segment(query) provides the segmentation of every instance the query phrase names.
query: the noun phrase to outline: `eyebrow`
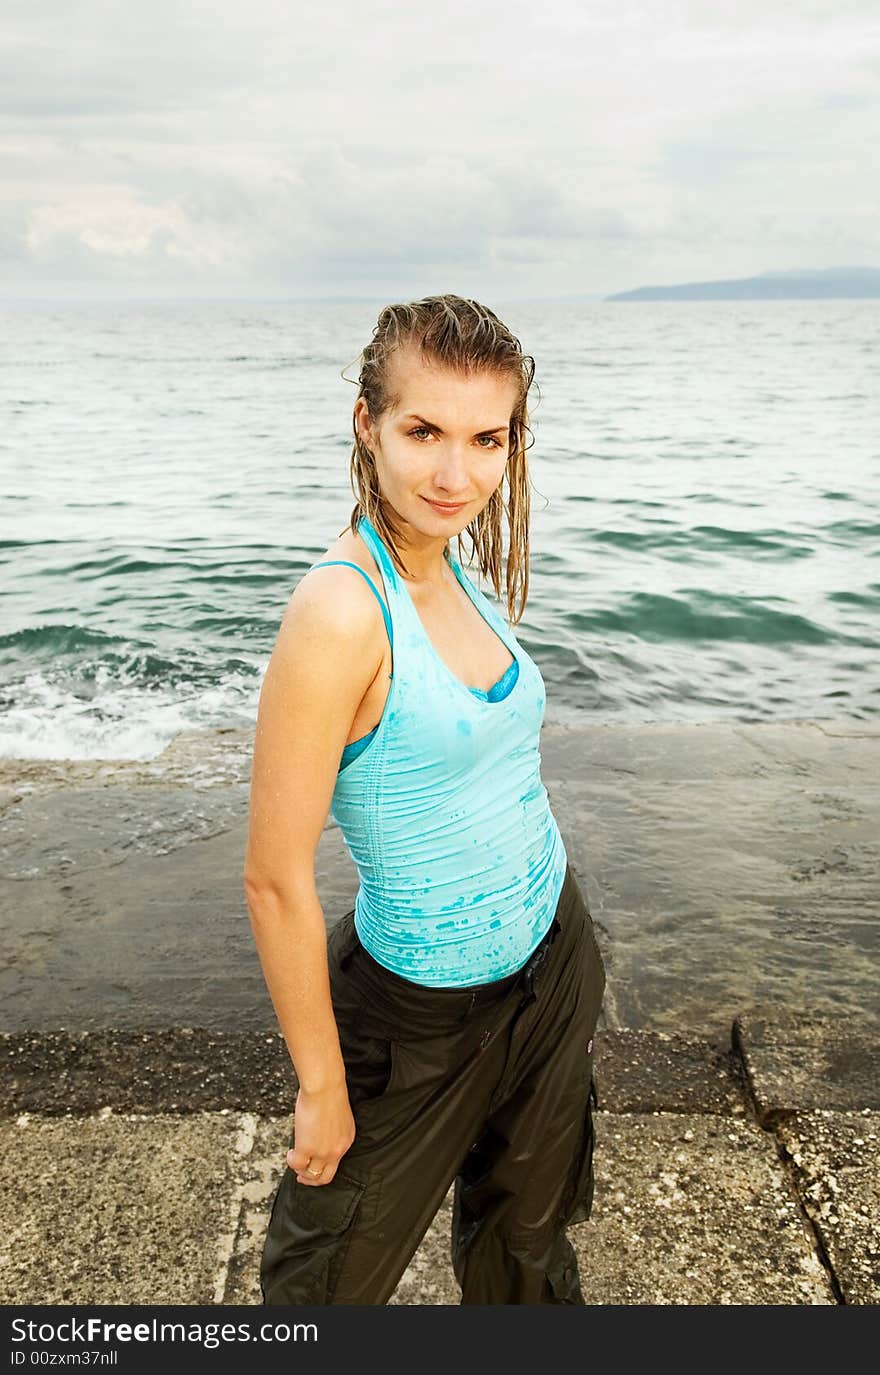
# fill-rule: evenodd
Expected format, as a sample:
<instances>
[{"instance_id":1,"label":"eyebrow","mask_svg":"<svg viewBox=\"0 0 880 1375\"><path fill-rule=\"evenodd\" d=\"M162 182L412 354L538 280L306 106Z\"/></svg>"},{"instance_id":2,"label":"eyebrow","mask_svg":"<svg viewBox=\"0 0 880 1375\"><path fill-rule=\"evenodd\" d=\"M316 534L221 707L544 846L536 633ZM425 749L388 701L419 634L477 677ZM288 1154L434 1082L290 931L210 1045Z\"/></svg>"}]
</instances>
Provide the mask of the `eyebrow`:
<instances>
[{"instance_id":1,"label":"eyebrow","mask_svg":"<svg viewBox=\"0 0 880 1375\"><path fill-rule=\"evenodd\" d=\"M443 433L441 427L413 413L403 418L406 420L415 420L425 427L433 430L441 434ZM477 433L477 437L499 433L509 431L509 425L500 425L496 427L483 430Z\"/></svg>"}]
</instances>

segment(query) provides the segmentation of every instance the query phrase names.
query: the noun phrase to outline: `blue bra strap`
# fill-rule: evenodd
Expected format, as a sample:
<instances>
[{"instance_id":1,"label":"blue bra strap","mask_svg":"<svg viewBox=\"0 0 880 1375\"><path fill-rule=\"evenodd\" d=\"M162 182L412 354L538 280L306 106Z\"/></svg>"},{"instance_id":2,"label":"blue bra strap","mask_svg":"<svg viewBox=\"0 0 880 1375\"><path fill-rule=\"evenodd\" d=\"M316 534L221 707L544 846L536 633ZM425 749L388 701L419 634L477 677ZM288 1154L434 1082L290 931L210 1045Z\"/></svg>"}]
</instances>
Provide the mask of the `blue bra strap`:
<instances>
[{"instance_id":1,"label":"blue bra strap","mask_svg":"<svg viewBox=\"0 0 880 1375\"><path fill-rule=\"evenodd\" d=\"M364 577L379 602L382 612L390 642L393 650L393 632L391 618L385 603L378 591L373 581L367 573L355 563L343 560L333 560L323 562L313 565L313 568L324 566L342 565L354 568Z\"/></svg>"}]
</instances>

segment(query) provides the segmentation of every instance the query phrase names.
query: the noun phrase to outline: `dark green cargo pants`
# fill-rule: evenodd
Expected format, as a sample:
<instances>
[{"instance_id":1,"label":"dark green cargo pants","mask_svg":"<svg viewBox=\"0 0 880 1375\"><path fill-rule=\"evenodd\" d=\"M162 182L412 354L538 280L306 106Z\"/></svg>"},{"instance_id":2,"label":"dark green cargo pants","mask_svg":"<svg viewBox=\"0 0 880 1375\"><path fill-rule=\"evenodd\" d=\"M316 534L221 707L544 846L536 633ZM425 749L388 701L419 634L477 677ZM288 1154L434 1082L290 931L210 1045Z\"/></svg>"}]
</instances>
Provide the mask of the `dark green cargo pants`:
<instances>
[{"instance_id":1,"label":"dark green cargo pants","mask_svg":"<svg viewBox=\"0 0 880 1375\"><path fill-rule=\"evenodd\" d=\"M583 1304L577 1260L564 1228L591 1215L593 1193L593 1037L604 993L605 975L588 908L568 867L552 927L523 969L497 983L465 988L430 988L414 984L377 964L361 945L349 911L328 934L328 955L333 1002L357 1135L328 1185L304 1186L286 1165L274 1200L261 1260L260 1279L264 1304L386 1304L454 1181L452 1261L464 1304Z\"/></svg>"}]
</instances>

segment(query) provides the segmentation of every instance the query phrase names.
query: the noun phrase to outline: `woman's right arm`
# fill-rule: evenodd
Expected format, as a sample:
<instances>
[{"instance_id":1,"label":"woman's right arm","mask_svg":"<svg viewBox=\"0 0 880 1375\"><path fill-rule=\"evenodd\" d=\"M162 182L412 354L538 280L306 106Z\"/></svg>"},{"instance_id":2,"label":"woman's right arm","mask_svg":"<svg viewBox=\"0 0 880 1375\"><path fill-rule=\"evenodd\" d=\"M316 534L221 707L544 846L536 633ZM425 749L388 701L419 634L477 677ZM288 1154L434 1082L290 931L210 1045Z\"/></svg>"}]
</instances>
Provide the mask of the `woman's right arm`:
<instances>
[{"instance_id":1,"label":"woman's right arm","mask_svg":"<svg viewBox=\"0 0 880 1375\"><path fill-rule=\"evenodd\" d=\"M302 579L288 603L261 689L254 745L244 885L251 922L266 983L299 1083L295 1121L295 1150L288 1158L302 1184L327 1184L355 1135L345 1082L345 1070L332 1006L326 948L326 927L315 880L315 855L330 808L340 757L357 709L382 662L384 629L378 604L364 580L336 567ZM319 1180L304 1174L308 1159L325 1166Z\"/></svg>"}]
</instances>

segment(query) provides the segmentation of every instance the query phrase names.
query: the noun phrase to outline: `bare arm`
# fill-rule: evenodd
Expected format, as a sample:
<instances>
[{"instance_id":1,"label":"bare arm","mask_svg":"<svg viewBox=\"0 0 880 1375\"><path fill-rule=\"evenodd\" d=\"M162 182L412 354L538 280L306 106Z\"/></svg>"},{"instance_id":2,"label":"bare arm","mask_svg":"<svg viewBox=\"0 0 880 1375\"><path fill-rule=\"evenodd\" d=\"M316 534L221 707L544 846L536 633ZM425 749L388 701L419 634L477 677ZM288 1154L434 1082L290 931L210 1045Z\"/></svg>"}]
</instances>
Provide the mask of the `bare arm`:
<instances>
[{"instance_id":1,"label":"bare arm","mask_svg":"<svg viewBox=\"0 0 880 1375\"><path fill-rule=\"evenodd\" d=\"M357 708L382 662L384 628L377 602L359 575L334 567L303 578L289 601L262 686L255 736L244 883L251 923L267 987L299 1081L292 1167L302 1171L309 1159L326 1166L319 1181L302 1175L302 1183L330 1182L339 1159L355 1137L345 1083L345 1072L331 999L326 949L326 929L315 880L315 854L329 811L341 753Z\"/></svg>"}]
</instances>

